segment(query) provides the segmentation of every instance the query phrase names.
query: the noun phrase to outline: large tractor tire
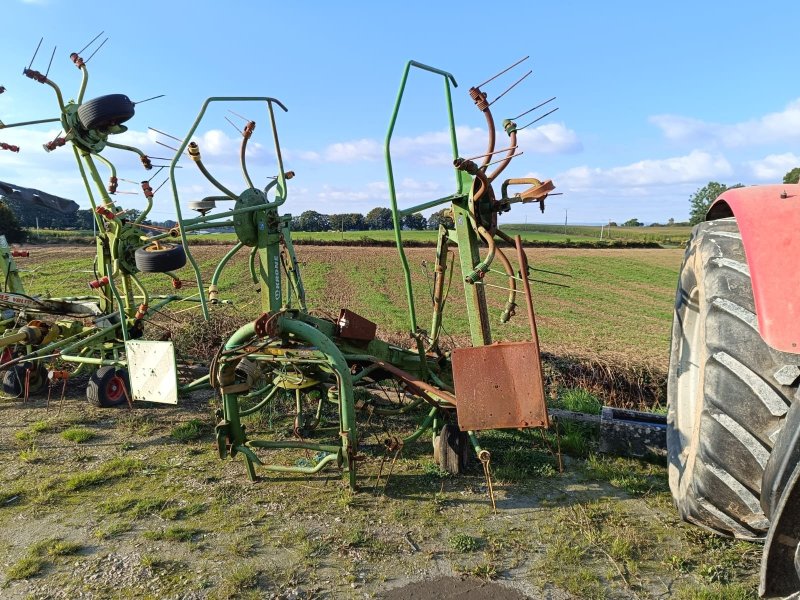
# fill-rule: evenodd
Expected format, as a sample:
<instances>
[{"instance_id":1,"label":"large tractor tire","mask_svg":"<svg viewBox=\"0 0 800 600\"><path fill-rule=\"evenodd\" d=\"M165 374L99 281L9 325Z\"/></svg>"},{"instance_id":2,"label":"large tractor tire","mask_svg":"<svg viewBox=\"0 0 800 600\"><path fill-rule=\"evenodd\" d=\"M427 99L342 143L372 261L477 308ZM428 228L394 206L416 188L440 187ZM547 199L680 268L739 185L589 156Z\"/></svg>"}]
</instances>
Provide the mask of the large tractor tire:
<instances>
[{"instance_id":1,"label":"large tractor tire","mask_svg":"<svg viewBox=\"0 0 800 600\"><path fill-rule=\"evenodd\" d=\"M764 469L797 387L799 356L775 351L764 342L758 330L750 275L736 219L729 218L700 224L694 228L685 255L676 296L668 382L668 417L667 422L668 468L670 488L681 515L684 519L723 535L746 539L761 539L770 525L759 503Z\"/></svg>"}]
</instances>

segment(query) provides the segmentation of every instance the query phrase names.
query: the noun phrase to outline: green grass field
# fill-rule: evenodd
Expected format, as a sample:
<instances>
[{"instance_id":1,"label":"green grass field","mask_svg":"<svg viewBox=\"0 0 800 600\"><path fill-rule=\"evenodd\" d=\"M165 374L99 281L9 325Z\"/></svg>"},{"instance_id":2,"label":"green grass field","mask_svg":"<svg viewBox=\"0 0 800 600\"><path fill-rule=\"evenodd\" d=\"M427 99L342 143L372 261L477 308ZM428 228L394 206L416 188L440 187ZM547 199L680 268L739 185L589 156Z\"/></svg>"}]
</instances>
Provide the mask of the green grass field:
<instances>
[{"instance_id":1,"label":"green grass field","mask_svg":"<svg viewBox=\"0 0 800 600\"><path fill-rule=\"evenodd\" d=\"M572 242L587 243L598 243L602 241L621 241L658 244L666 246L682 246L689 237L690 227L626 227L602 228L595 226L573 226L522 224L508 224L501 228L511 236L520 235L525 242L543 242L559 244L568 244ZM394 242L394 232L390 230L374 230L372 231L359 231L293 232L293 238L299 241L338 242L347 241L361 243L366 239L381 242ZM50 238L82 240L88 241L92 236L92 231L74 231L42 230L38 232L29 230L34 239L46 240ZM407 242L420 242L435 244L438 232L431 230L402 231L402 239ZM213 233L189 236L193 243L226 243L236 240L234 233Z\"/></svg>"},{"instance_id":2,"label":"green grass field","mask_svg":"<svg viewBox=\"0 0 800 600\"><path fill-rule=\"evenodd\" d=\"M534 271L532 285L541 341L545 350L584 356L597 356L620 363L653 365L663 369L667 362L672 306L682 250L676 249L632 249L618 250L532 248L527 251L531 267L560 274ZM297 250L309 304L311 309L336 312L344 306L378 323L380 335L401 342L408 342L409 319L405 289L397 251L390 247L339 248L322 246L298 246ZM34 248L30 259L19 259L27 289L32 293L59 296L86 293L92 267L92 246L43 246ZM260 315L260 299L248 273L246 251L233 258L220 281L220 296L234 302L227 310L242 320ZM499 272L490 272L484 281L496 340L520 340L529 335L520 294L518 315L505 325L499 322L506 301L508 280ZM419 326L429 327L432 248L409 248L407 254L410 264ZM469 336L464 291L457 265L444 320L444 341L452 345L466 344ZM222 245L193 245L192 251L207 279L227 247ZM166 277L145 274L141 277L153 293L173 293ZM194 294L193 272L187 265L179 273L187 283L183 293Z\"/></svg>"}]
</instances>

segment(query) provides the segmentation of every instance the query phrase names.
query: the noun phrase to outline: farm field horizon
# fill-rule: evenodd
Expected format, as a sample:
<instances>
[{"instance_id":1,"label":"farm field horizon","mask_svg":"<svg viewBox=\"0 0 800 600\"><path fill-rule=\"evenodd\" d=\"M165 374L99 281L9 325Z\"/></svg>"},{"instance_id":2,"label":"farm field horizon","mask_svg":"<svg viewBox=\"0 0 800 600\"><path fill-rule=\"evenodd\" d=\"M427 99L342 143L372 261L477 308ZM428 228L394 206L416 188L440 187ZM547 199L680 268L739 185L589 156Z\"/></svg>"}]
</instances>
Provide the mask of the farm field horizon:
<instances>
[{"instance_id":1,"label":"farm field horizon","mask_svg":"<svg viewBox=\"0 0 800 600\"><path fill-rule=\"evenodd\" d=\"M533 297L542 349L550 353L599 358L615 364L647 366L664 372L667 366L675 285L683 249L608 249L528 248ZM335 247L301 245L296 248L310 309L336 310L346 307L377 323L379 335L399 344L409 343L407 303L397 251L390 247ZM56 296L83 294L90 279L94 249L87 245L30 245L31 257L18 260L29 293ZM216 309L244 321L260 315L260 299L247 271L247 253L243 250L232 259L228 273L219 281L220 298L233 302ZM498 320L505 304L507 281L501 273L492 271L485 279L490 315L497 332L495 341L524 339L530 334L522 305L508 324L502 326ZM430 319L430 286L432 282L432 253L430 248L408 248L419 325L426 328ZM447 347L469 344L464 296L457 261L445 317L443 342ZM222 245L192 244L192 251L206 280L225 249ZM157 293L172 293L167 277L145 274L141 277ZM190 290L194 284L193 273L188 266L178 272ZM199 310L188 311L200 318Z\"/></svg>"}]
</instances>

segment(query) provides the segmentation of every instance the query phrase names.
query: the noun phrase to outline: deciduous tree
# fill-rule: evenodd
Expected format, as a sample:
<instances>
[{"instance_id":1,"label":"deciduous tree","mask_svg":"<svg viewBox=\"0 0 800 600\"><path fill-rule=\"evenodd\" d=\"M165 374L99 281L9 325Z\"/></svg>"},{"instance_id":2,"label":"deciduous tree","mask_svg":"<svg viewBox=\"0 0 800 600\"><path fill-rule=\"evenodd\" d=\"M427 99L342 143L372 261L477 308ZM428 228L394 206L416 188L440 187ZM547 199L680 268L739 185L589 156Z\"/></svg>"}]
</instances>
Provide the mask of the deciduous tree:
<instances>
[{"instance_id":1,"label":"deciduous tree","mask_svg":"<svg viewBox=\"0 0 800 600\"><path fill-rule=\"evenodd\" d=\"M8 205L0 200L0 235L4 235L8 242L20 242L25 240L25 232L21 227L15 214Z\"/></svg>"},{"instance_id":2,"label":"deciduous tree","mask_svg":"<svg viewBox=\"0 0 800 600\"><path fill-rule=\"evenodd\" d=\"M732 186L728 186L719 182L711 181L703 187L697 190L690 198L690 224L695 225L703 221L708 210L713 202L724 192L729 189L744 187L741 183Z\"/></svg>"}]
</instances>

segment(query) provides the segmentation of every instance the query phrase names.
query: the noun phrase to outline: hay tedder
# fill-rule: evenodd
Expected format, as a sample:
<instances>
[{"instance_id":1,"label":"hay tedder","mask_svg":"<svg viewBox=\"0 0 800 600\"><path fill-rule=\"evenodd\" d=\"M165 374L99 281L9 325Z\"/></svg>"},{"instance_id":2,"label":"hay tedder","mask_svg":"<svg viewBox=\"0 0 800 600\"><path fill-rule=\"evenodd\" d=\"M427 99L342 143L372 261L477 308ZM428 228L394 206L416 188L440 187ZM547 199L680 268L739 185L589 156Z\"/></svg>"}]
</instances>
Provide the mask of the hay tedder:
<instances>
[{"instance_id":1,"label":"hay tedder","mask_svg":"<svg viewBox=\"0 0 800 600\"><path fill-rule=\"evenodd\" d=\"M65 134L46 145L47 151L69 144L73 150L97 224L94 295L64 298L26 296L10 258L2 264L7 278L0 301L15 314L5 316L1 341L6 393L27 394L70 364L75 368L63 377L94 367L86 395L97 404L108 405L124 401L176 402L179 393L211 387L222 396L215 434L220 458L241 456L252 479L258 466L268 471L314 473L333 463L340 467L355 488L359 443L357 412L382 418L421 410L418 428L407 436L390 436L384 442L388 453L432 431L436 461L447 471L460 472L472 446L488 472L490 453L480 446L476 431L498 428L539 428L549 426L526 258L519 238L512 239L498 228L498 216L517 203L544 202L554 185L531 178L497 180L517 153L517 124L509 119L502 124L509 141L496 151L495 125L487 95L477 85L468 92L487 121L488 147L483 155L465 160L458 153L451 95L456 83L451 74L411 61L406 66L386 140L386 160L394 228L409 304L408 348L378 339L375 324L348 310L318 316L308 309L301 272L291 239L291 215L281 213L293 173L285 170L276 125L276 109L287 110L278 99L267 97L214 97L207 99L168 165L177 226L159 232L145 221L155 196L148 180L141 183L148 205L134 220L112 198L118 181L115 166L100 153L110 147L137 154L146 169L152 169L152 159L136 148L112 142L110 137L125 131L124 123L134 115L134 103L121 93L83 101L88 77L85 61L76 52L70 57L83 76L77 99L65 103L57 85L40 72L25 68L24 75L55 90L61 116L0 127L59 121ZM443 78L456 184L454 194L407 208L398 208L391 159L392 135L411 68ZM197 302L204 318L209 319L209 305L220 303L219 283L232 257L248 248L250 277L259 287L262 316L240 327L216 352L205 375L179 384L173 342L142 339L149 317L167 305L179 302ZM256 123L246 119L240 151L243 192L219 182L204 163L194 137L209 108L220 103L265 109L272 133L277 173L263 186L252 179L247 164L247 147ZM440 226L434 264L431 323L428 331L419 326L408 260L404 253L402 224L404 216L443 205L451 207L453 227ZM485 295L489 278L498 274L506 280L507 300L499 320L503 324L514 316L520 295L530 324L531 341L495 344ZM472 341L471 348L442 349L439 339L455 260L452 248L457 248ZM238 241L226 252L207 282L187 242L187 232L232 226ZM295 411L291 436L260 440L246 428L245 418L265 410L291 394ZM187 204L201 216L183 217L176 174L182 160L191 162L218 193ZM182 280L173 272L189 264L198 288L191 296L149 294L138 273L165 273L179 289ZM292 462L284 454L297 449L314 459ZM95 162L110 169L110 186L104 187ZM281 464L266 461L268 450L279 450ZM229 201L233 208L214 214L215 207Z\"/></svg>"}]
</instances>

